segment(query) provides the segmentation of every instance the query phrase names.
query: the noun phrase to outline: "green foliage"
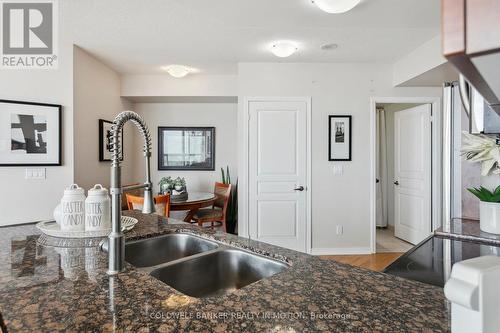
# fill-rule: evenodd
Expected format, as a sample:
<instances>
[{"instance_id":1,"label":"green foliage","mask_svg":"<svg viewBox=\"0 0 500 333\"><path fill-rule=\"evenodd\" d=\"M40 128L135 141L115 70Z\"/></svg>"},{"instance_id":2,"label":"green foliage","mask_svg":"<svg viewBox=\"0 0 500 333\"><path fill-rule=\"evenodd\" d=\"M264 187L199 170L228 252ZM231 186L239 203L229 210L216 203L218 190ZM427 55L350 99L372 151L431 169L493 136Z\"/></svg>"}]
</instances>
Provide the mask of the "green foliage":
<instances>
[{"instance_id":1,"label":"green foliage","mask_svg":"<svg viewBox=\"0 0 500 333\"><path fill-rule=\"evenodd\" d=\"M500 186L497 187L493 192L482 186L479 188L470 188L467 190L484 202L488 202L499 203L500 201Z\"/></svg>"},{"instance_id":2,"label":"green foliage","mask_svg":"<svg viewBox=\"0 0 500 333\"><path fill-rule=\"evenodd\" d=\"M170 176L161 178L159 183L160 189L161 191L165 186L165 188L169 188L173 186L173 181L171 177Z\"/></svg>"},{"instance_id":3,"label":"green foliage","mask_svg":"<svg viewBox=\"0 0 500 333\"><path fill-rule=\"evenodd\" d=\"M238 213L238 194L237 190L238 186L238 180L236 180L236 183L232 185L229 202L227 210L226 221L229 233L234 233L237 223ZM228 165L225 171L222 167L221 169L222 183L227 184L231 184L231 178L230 173Z\"/></svg>"}]
</instances>

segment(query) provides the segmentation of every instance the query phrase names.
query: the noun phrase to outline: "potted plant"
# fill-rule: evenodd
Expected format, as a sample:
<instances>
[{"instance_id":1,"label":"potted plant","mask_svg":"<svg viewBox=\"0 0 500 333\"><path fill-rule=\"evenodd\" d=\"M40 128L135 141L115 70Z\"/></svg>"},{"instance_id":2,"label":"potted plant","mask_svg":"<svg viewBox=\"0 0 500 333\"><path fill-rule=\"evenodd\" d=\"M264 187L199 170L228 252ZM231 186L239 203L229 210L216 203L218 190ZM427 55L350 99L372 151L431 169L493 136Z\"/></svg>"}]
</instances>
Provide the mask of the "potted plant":
<instances>
[{"instance_id":1,"label":"potted plant","mask_svg":"<svg viewBox=\"0 0 500 333\"><path fill-rule=\"evenodd\" d=\"M238 217L238 194L237 190L238 184L238 179L232 187L230 195L229 203L227 208L226 217L226 224L227 232L232 234L236 234L236 230ZM228 165L225 170L221 167L222 183L227 184L231 184L231 179Z\"/></svg>"},{"instance_id":2,"label":"potted plant","mask_svg":"<svg viewBox=\"0 0 500 333\"><path fill-rule=\"evenodd\" d=\"M172 178L169 176L170 177L165 177L161 178L160 183L159 181L160 193L164 194L166 193L170 193L173 188L174 187Z\"/></svg>"},{"instance_id":3,"label":"potted plant","mask_svg":"<svg viewBox=\"0 0 500 333\"><path fill-rule=\"evenodd\" d=\"M174 181L174 187L177 192L180 192L185 190L186 186L186 182L184 178L177 177Z\"/></svg>"},{"instance_id":4,"label":"potted plant","mask_svg":"<svg viewBox=\"0 0 500 333\"><path fill-rule=\"evenodd\" d=\"M500 234L500 186L496 187L496 188L493 192L482 186L479 188L470 188L467 190L480 199L480 229L486 232L496 234Z\"/></svg>"}]
</instances>

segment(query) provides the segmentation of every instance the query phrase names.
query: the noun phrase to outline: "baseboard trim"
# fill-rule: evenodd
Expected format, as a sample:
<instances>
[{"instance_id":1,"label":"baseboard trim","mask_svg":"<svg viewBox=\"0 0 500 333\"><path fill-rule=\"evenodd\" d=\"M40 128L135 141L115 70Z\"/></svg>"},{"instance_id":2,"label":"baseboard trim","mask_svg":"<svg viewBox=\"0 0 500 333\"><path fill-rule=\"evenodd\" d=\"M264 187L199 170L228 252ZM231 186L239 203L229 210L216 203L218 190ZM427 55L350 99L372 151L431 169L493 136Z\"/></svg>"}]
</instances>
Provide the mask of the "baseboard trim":
<instances>
[{"instance_id":1,"label":"baseboard trim","mask_svg":"<svg viewBox=\"0 0 500 333\"><path fill-rule=\"evenodd\" d=\"M363 247L359 248L312 248L311 250L311 254L314 255L345 255L366 254L371 254L371 250L370 247Z\"/></svg>"}]
</instances>

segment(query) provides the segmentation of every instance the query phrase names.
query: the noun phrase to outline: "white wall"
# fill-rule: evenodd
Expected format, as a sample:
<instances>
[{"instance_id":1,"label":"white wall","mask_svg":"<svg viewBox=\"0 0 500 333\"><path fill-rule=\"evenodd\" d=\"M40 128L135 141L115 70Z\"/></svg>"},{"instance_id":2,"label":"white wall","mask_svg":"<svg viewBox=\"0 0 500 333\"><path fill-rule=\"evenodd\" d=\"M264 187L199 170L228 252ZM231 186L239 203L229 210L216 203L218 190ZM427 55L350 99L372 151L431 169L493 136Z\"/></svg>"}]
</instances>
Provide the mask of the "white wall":
<instances>
[{"instance_id":1,"label":"white wall","mask_svg":"<svg viewBox=\"0 0 500 333\"><path fill-rule=\"evenodd\" d=\"M233 103L136 103L135 109L144 119L149 126L153 139L151 169L155 191L158 191L158 182L163 176L186 177L188 191L213 191L214 182L221 180L221 167L229 166L232 179L236 179L237 175L237 104ZM158 171L157 155L158 151L158 126L183 126L216 127L216 144L215 171ZM139 145L143 143L136 134L136 176L141 180L144 174L143 159Z\"/></svg>"},{"instance_id":2,"label":"white wall","mask_svg":"<svg viewBox=\"0 0 500 333\"><path fill-rule=\"evenodd\" d=\"M74 51L74 139L75 149L74 156L75 182L87 190L97 183L109 187L110 177L110 162L99 162L99 132L98 119L112 121L119 112L132 109L132 104L120 97L121 89L119 74L76 45ZM132 132L137 130L127 123L124 130L124 159L122 171L122 184L129 184L135 182L133 168L133 153L134 149Z\"/></svg>"},{"instance_id":3,"label":"white wall","mask_svg":"<svg viewBox=\"0 0 500 333\"><path fill-rule=\"evenodd\" d=\"M62 144L63 148L62 166L54 167L46 167L46 180L25 180L25 167L0 167L0 225L16 224L37 221L51 218L53 210L61 198L64 187L72 183L73 179L73 92L72 88L73 70L73 50L69 35L69 27L71 23L66 21L64 15L59 15L59 45L58 68L49 70L31 69L17 70L13 69L5 70L0 70L0 99L5 99L58 104L62 105L63 122L62 126L63 136ZM60 14L66 7L64 2L59 2L59 8Z\"/></svg>"},{"instance_id":4,"label":"white wall","mask_svg":"<svg viewBox=\"0 0 500 333\"><path fill-rule=\"evenodd\" d=\"M393 68L393 82L394 86L398 86L427 72L431 71L435 68L446 63L448 61L442 56L441 37L442 36L438 35L420 46L394 63ZM453 78L456 75L452 75Z\"/></svg>"},{"instance_id":5,"label":"white wall","mask_svg":"<svg viewBox=\"0 0 500 333\"><path fill-rule=\"evenodd\" d=\"M167 74L163 75L123 75L122 80L122 96L126 97L169 96L237 96L237 75L211 75L195 74L189 75L181 79L174 78Z\"/></svg>"},{"instance_id":6,"label":"white wall","mask_svg":"<svg viewBox=\"0 0 500 333\"><path fill-rule=\"evenodd\" d=\"M392 69L391 65L375 64L349 64L251 63L241 63L239 67L238 95L239 99L239 166L242 171L246 159L241 153L243 149L242 126L244 97L253 96L312 96L312 243L313 253L369 252L370 248L370 126L370 97L410 97L417 96L428 97L441 96L442 88L392 88ZM345 167L343 176L333 176L333 163L327 160L328 138L328 118L329 114L353 114L353 131L352 162L337 162ZM240 180L239 228L246 229L242 224L247 224L245 203L246 199L245 189L247 185ZM336 225L344 225L344 235L336 235Z\"/></svg>"}]
</instances>

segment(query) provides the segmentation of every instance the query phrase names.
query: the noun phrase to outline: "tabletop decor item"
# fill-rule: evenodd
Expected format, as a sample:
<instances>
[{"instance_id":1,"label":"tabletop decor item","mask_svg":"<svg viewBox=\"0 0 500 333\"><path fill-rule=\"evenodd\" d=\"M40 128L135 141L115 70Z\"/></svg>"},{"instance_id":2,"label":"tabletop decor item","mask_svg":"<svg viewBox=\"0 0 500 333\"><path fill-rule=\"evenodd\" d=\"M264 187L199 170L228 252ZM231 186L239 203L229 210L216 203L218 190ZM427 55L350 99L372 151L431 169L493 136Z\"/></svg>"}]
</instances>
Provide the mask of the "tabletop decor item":
<instances>
[{"instance_id":1,"label":"tabletop decor item","mask_svg":"<svg viewBox=\"0 0 500 333\"><path fill-rule=\"evenodd\" d=\"M185 178L177 177L173 182L173 188L171 191L171 201L182 201L187 200L188 196L188 195Z\"/></svg>"},{"instance_id":2,"label":"tabletop decor item","mask_svg":"<svg viewBox=\"0 0 500 333\"><path fill-rule=\"evenodd\" d=\"M57 166L61 165L62 129L62 106L60 105L4 100L0 100L0 166Z\"/></svg>"},{"instance_id":3,"label":"tabletop decor item","mask_svg":"<svg viewBox=\"0 0 500 333\"><path fill-rule=\"evenodd\" d=\"M111 161L111 147L112 149L111 140L111 129L113 122L101 119L99 119L99 161L104 162ZM124 143L123 136L123 130L122 133L121 140L122 148L120 158L122 162L124 157L123 153L124 151L123 145Z\"/></svg>"},{"instance_id":4,"label":"tabletop decor item","mask_svg":"<svg viewBox=\"0 0 500 333\"><path fill-rule=\"evenodd\" d=\"M496 234L500 234L500 186L496 187L496 188L493 192L482 186L479 188L470 188L467 190L480 199L480 229L486 232Z\"/></svg>"},{"instance_id":5,"label":"tabletop decor item","mask_svg":"<svg viewBox=\"0 0 500 333\"><path fill-rule=\"evenodd\" d=\"M64 195L61 200L61 204L60 209L61 209L59 218L60 228L62 231L77 232L83 232L85 229L85 202L86 198L84 189L80 187L76 184L72 184L64 190Z\"/></svg>"},{"instance_id":6,"label":"tabletop decor item","mask_svg":"<svg viewBox=\"0 0 500 333\"><path fill-rule=\"evenodd\" d=\"M215 170L215 127L158 127L158 170Z\"/></svg>"},{"instance_id":7,"label":"tabletop decor item","mask_svg":"<svg viewBox=\"0 0 500 333\"><path fill-rule=\"evenodd\" d=\"M329 115L329 151L328 155L329 161L351 161L352 159L351 155L352 143L352 116L348 115Z\"/></svg>"},{"instance_id":8,"label":"tabletop decor item","mask_svg":"<svg viewBox=\"0 0 500 333\"><path fill-rule=\"evenodd\" d=\"M166 194L170 194L174 187L175 186L172 177L168 176L169 177L164 177L160 179L159 186L160 190L159 194L163 194L162 195Z\"/></svg>"},{"instance_id":9,"label":"tabletop decor item","mask_svg":"<svg viewBox=\"0 0 500 333\"><path fill-rule=\"evenodd\" d=\"M88 191L88 196L85 202L85 231L90 231L111 230L111 223L110 198L107 189L100 184L96 184L93 188Z\"/></svg>"},{"instance_id":10,"label":"tabletop decor item","mask_svg":"<svg viewBox=\"0 0 500 333\"><path fill-rule=\"evenodd\" d=\"M60 226L54 221L43 221L36 224L36 227L40 230L45 234L52 237L63 238L94 238L107 237L111 231L111 229L106 230L92 231L68 231L62 230ZM127 216L122 216L121 221L122 231L128 231L132 229L139 221L135 218Z\"/></svg>"}]
</instances>

